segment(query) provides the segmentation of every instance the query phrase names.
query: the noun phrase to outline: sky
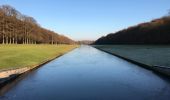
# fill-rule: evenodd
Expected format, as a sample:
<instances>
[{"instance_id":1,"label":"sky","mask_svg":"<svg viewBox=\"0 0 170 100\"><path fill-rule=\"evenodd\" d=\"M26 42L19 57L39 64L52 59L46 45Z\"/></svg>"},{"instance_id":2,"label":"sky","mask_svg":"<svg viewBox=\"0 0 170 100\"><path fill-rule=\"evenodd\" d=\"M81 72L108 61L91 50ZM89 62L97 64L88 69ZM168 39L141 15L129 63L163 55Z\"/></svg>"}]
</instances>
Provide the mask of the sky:
<instances>
[{"instance_id":1,"label":"sky","mask_svg":"<svg viewBox=\"0 0 170 100\"><path fill-rule=\"evenodd\" d=\"M43 27L64 35L65 35L75 40L95 40L102 36L104 36L110 33L113 33L122 29L141 23L149 21L156 18L161 18L159 17L165 16L170 8L170 0L0 0L0 5L2 5L7 4L12 6L22 13L23 14L28 15L35 18L39 24Z\"/></svg>"}]
</instances>

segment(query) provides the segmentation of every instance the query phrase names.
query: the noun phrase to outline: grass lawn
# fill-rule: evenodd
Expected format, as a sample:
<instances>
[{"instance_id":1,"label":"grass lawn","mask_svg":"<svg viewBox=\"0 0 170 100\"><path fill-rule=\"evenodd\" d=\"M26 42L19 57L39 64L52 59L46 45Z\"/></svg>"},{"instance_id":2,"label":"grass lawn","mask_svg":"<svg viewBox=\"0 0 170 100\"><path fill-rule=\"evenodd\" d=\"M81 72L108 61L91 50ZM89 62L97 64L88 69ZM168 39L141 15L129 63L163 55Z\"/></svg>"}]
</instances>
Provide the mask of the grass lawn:
<instances>
[{"instance_id":1,"label":"grass lawn","mask_svg":"<svg viewBox=\"0 0 170 100\"><path fill-rule=\"evenodd\" d=\"M25 67L37 64L51 58L59 56L75 48L77 46L75 45L0 45L0 70L3 70L16 68Z\"/></svg>"},{"instance_id":2,"label":"grass lawn","mask_svg":"<svg viewBox=\"0 0 170 100\"><path fill-rule=\"evenodd\" d=\"M154 65L163 66L170 67L170 45L95 45L94 47L110 52L127 58L138 62L143 63L150 66L156 66Z\"/></svg>"}]
</instances>

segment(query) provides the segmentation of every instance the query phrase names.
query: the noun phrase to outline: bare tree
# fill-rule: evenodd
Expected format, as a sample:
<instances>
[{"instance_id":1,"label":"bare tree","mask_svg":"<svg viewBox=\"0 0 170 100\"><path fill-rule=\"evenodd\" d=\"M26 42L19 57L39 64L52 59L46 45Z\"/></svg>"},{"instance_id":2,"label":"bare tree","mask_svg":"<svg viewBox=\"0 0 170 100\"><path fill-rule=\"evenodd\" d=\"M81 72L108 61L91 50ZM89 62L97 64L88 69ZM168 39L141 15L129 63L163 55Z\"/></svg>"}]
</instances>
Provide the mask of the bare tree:
<instances>
[{"instance_id":1,"label":"bare tree","mask_svg":"<svg viewBox=\"0 0 170 100\"><path fill-rule=\"evenodd\" d=\"M16 10L12 7L8 5L5 5L1 6L1 9L4 14L4 15L3 19L4 17L3 21L4 19L5 30L6 28L5 32L2 33L5 34L6 41L7 45L9 42L11 45L12 41L12 37L14 33L12 32L13 30L13 25L12 20L15 16L16 18L17 13L16 15ZM4 18L5 17L7 18Z\"/></svg>"},{"instance_id":2,"label":"bare tree","mask_svg":"<svg viewBox=\"0 0 170 100\"><path fill-rule=\"evenodd\" d=\"M41 27L41 26L37 24L36 20L33 18L22 14L16 10L12 7L8 5L3 5L1 6L0 7L0 43L7 44L15 44L19 43L26 44L46 43L50 44L63 43L69 43L73 42L72 40L64 36L58 34L54 32Z\"/></svg>"}]
</instances>

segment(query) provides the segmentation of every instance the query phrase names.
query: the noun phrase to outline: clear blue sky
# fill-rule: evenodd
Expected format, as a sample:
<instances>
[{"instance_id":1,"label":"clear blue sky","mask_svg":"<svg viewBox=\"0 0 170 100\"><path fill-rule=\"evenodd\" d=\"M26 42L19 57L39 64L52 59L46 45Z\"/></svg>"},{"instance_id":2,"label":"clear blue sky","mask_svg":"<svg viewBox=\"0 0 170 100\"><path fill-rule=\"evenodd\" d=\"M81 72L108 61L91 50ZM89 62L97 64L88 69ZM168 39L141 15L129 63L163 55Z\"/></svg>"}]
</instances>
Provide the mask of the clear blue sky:
<instances>
[{"instance_id":1,"label":"clear blue sky","mask_svg":"<svg viewBox=\"0 0 170 100\"><path fill-rule=\"evenodd\" d=\"M94 39L94 40L100 37L109 33L118 31L119 30L125 28L129 26L135 25L139 23L149 21L155 18L158 18L163 16L167 14L168 13L168 9L170 9L170 0L0 0L0 4L8 4L14 7L19 11L24 14L34 17L42 27L47 28L54 31L59 33L70 37L73 39L77 40Z\"/></svg>"}]
</instances>

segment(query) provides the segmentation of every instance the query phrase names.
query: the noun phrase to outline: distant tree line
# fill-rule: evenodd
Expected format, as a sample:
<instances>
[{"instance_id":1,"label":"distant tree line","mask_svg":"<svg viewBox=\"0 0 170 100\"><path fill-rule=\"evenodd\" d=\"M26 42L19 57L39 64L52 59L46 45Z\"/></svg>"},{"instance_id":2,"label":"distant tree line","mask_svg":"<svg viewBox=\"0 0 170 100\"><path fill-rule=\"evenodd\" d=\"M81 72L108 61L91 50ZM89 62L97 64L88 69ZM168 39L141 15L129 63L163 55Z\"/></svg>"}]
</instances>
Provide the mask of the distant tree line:
<instances>
[{"instance_id":1,"label":"distant tree line","mask_svg":"<svg viewBox=\"0 0 170 100\"><path fill-rule=\"evenodd\" d=\"M81 41L77 41L77 44L84 45L89 45L93 43L94 43L94 41L88 40L83 40Z\"/></svg>"},{"instance_id":2,"label":"distant tree line","mask_svg":"<svg viewBox=\"0 0 170 100\"><path fill-rule=\"evenodd\" d=\"M74 42L74 41L65 36L61 35L58 34L54 32L41 27L36 21L35 19L29 16L24 15L22 14L14 8L8 5L4 5L0 6L0 43L3 44L42 44L40 43L49 44L73 44Z\"/></svg>"},{"instance_id":3,"label":"distant tree line","mask_svg":"<svg viewBox=\"0 0 170 100\"><path fill-rule=\"evenodd\" d=\"M97 40L96 40L94 44L170 44L170 14L167 16L163 17L159 19L152 20L151 22L144 23L138 24L140 25L133 26L123 30L119 31L115 33L110 33L109 35L102 37Z\"/></svg>"}]
</instances>

